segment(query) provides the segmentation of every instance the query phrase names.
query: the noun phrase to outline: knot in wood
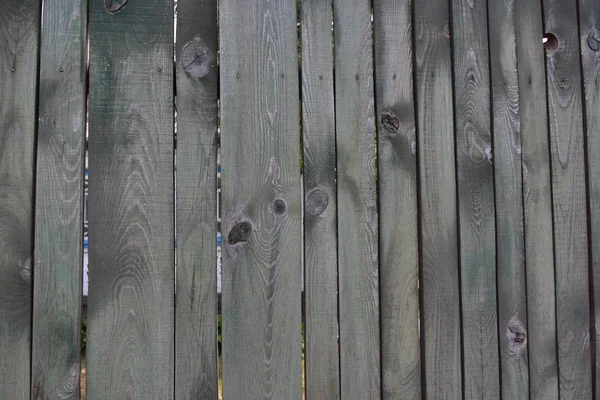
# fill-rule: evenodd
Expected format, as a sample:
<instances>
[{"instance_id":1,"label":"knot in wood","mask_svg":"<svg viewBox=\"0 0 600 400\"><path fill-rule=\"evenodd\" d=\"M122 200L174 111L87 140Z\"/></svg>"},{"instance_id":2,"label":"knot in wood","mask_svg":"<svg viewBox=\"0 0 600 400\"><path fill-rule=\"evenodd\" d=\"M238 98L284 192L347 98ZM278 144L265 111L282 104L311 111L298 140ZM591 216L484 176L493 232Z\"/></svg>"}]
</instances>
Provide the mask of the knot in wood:
<instances>
[{"instance_id":1,"label":"knot in wood","mask_svg":"<svg viewBox=\"0 0 600 400\"><path fill-rule=\"evenodd\" d=\"M120 10L127 4L128 0L105 0L105 8L108 12L113 13L114 13Z\"/></svg>"},{"instance_id":2,"label":"knot in wood","mask_svg":"<svg viewBox=\"0 0 600 400\"><path fill-rule=\"evenodd\" d=\"M252 232L252 227L250 223L246 221L244 221L235 225L229 234L228 238L229 244L233 245L242 242L246 242L249 238Z\"/></svg>"},{"instance_id":3,"label":"knot in wood","mask_svg":"<svg viewBox=\"0 0 600 400\"><path fill-rule=\"evenodd\" d=\"M383 133L390 135L395 135L399 131L400 123L399 118L390 112L383 112L380 118L380 122L383 128Z\"/></svg>"},{"instance_id":4,"label":"knot in wood","mask_svg":"<svg viewBox=\"0 0 600 400\"><path fill-rule=\"evenodd\" d=\"M589 32L587 40L588 45L590 49L596 52L596 51L600 50L600 33L594 28Z\"/></svg>"},{"instance_id":5,"label":"knot in wood","mask_svg":"<svg viewBox=\"0 0 600 400\"><path fill-rule=\"evenodd\" d=\"M328 205L328 196L326 192L320 189L315 189L308 194L306 198L305 207L306 212L310 215L315 216L321 215L324 212Z\"/></svg>"},{"instance_id":6,"label":"knot in wood","mask_svg":"<svg viewBox=\"0 0 600 400\"><path fill-rule=\"evenodd\" d=\"M208 47L198 39L195 39L185 44L181 52L181 62L187 74L192 77L200 79L208 75L211 69L212 54Z\"/></svg>"},{"instance_id":7,"label":"knot in wood","mask_svg":"<svg viewBox=\"0 0 600 400\"><path fill-rule=\"evenodd\" d=\"M272 210L275 216L281 216L285 214L287 209L286 205L284 201L280 199L276 199L273 203L272 206Z\"/></svg>"},{"instance_id":8,"label":"knot in wood","mask_svg":"<svg viewBox=\"0 0 600 400\"><path fill-rule=\"evenodd\" d=\"M506 334L508 341L509 351L511 355L519 355L525 348L527 344L527 334L525 328L520 320L513 316L509 321L507 327Z\"/></svg>"}]
</instances>

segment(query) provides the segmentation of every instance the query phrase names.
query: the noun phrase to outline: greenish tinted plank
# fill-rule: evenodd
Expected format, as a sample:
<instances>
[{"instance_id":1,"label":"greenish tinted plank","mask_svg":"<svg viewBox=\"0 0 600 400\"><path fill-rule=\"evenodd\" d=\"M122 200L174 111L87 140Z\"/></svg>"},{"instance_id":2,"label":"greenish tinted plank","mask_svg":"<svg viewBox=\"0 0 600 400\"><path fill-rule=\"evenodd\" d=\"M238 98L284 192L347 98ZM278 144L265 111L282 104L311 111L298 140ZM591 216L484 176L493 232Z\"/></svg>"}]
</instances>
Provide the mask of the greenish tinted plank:
<instances>
[{"instance_id":1,"label":"greenish tinted plank","mask_svg":"<svg viewBox=\"0 0 600 400\"><path fill-rule=\"evenodd\" d=\"M83 172L86 90L87 1L77 0L46 0L43 4L43 24L41 34L38 135L35 222L35 244L34 257L35 265L32 352L32 399L78 399L79 395L81 314L83 222Z\"/></svg>"},{"instance_id":2,"label":"greenish tinted plank","mask_svg":"<svg viewBox=\"0 0 600 400\"><path fill-rule=\"evenodd\" d=\"M490 88L487 22L487 2L475 2L467 0L453 0L452 7L454 78L454 98L456 133L456 154L459 213L462 326L463 365L464 371L464 394L466 399L483 398L500 398L500 375L498 353L498 338L496 286L496 253L494 203L494 170L492 166L492 143L490 121Z\"/></svg>"},{"instance_id":3,"label":"greenish tinted plank","mask_svg":"<svg viewBox=\"0 0 600 400\"><path fill-rule=\"evenodd\" d=\"M598 333L600 329L600 134L600 74L600 2L591 0L579 0L579 30L585 102L585 117L587 145L587 161L589 204L590 238L593 277L596 343L595 366L595 396L598 397L600 380L600 337Z\"/></svg>"},{"instance_id":4,"label":"greenish tinted plank","mask_svg":"<svg viewBox=\"0 0 600 400\"><path fill-rule=\"evenodd\" d=\"M418 327L419 298L418 287L418 253L416 147L415 115L413 91L413 66L411 9L409 1L377 0L374 4L376 102L377 106L378 140L380 270L381 343L382 393L384 399L416 399L421 397L421 376L420 347Z\"/></svg>"},{"instance_id":5,"label":"greenish tinted plank","mask_svg":"<svg viewBox=\"0 0 600 400\"><path fill-rule=\"evenodd\" d=\"M561 398L592 398L588 265L588 243L586 213L586 190L584 156L584 146L579 43L576 2L560 0L543 0L546 31L554 35L547 46L546 59L551 160L555 258L557 339L559 374L559 391Z\"/></svg>"},{"instance_id":6,"label":"greenish tinted plank","mask_svg":"<svg viewBox=\"0 0 600 400\"><path fill-rule=\"evenodd\" d=\"M552 217L552 206L550 174L545 66L543 45L540 39L543 35L541 5L539 0L515 1L517 54L518 66L520 127L521 141L522 182L527 293L527 341L529 377L529 391L531 399L558 399L558 386L556 344L554 259L553 252ZM504 334L501 326L500 334Z\"/></svg>"},{"instance_id":7,"label":"greenish tinted plank","mask_svg":"<svg viewBox=\"0 0 600 400\"><path fill-rule=\"evenodd\" d=\"M430 398L462 399L461 341L460 306L459 297L457 236L458 226L457 220L454 129L449 14L449 2L441 0L419 0L414 2L415 34L417 125L420 189L420 199L422 299L421 322L424 345L423 363L425 384L425 395Z\"/></svg>"},{"instance_id":8,"label":"greenish tinted plank","mask_svg":"<svg viewBox=\"0 0 600 400\"><path fill-rule=\"evenodd\" d=\"M494 141L493 154L495 179L497 248L498 308L501 372L502 376L502 398L526 398L529 393L528 383L527 328L527 308L524 243L522 170L519 104L519 86L517 70L515 16L515 0L497 0L489 3L489 29Z\"/></svg>"},{"instance_id":9,"label":"greenish tinted plank","mask_svg":"<svg viewBox=\"0 0 600 400\"><path fill-rule=\"evenodd\" d=\"M222 282L223 340L223 397L229 399L300 399L302 395L301 326L301 210L299 104L296 10L295 0L285 0L277 2L222 0L220 4L220 68L221 74L222 184L224 243Z\"/></svg>"},{"instance_id":10,"label":"greenish tinted plank","mask_svg":"<svg viewBox=\"0 0 600 400\"><path fill-rule=\"evenodd\" d=\"M376 175L376 140L374 115L372 26L370 18L371 2L366 0L354 0L348 1L334 0L335 38L335 83L338 202L339 300L341 398L379 399L381 395L379 317L378 260L378 229Z\"/></svg>"},{"instance_id":11,"label":"greenish tinted plank","mask_svg":"<svg viewBox=\"0 0 600 400\"><path fill-rule=\"evenodd\" d=\"M338 332L337 222L335 123L333 75L332 24L332 3L316 0L304 0L300 2L302 68L302 123L304 162L304 245L306 342L305 346L306 396L307 400L330 399L340 399L340 382Z\"/></svg>"},{"instance_id":12,"label":"greenish tinted plank","mask_svg":"<svg viewBox=\"0 0 600 400\"><path fill-rule=\"evenodd\" d=\"M173 159L173 5L170 1L129 2L125 3L95 1L90 4L90 50L89 149L89 219L90 261L87 360L87 399L167 399L174 397L174 222Z\"/></svg>"},{"instance_id":13,"label":"greenish tinted plank","mask_svg":"<svg viewBox=\"0 0 600 400\"><path fill-rule=\"evenodd\" d=\"M33 226L33 181L38 55L38 41L40 17L40 0L8 0L3 2L0 14L0 247L0 399L30 399L30 326L31 304L31 266Z\"/></svg>"},{"instance_id":14,"label":"greenish tinted plank","mask_svg":"<svg viewBox=\"0 0 600 400\"><path fill-rule=\"evenodd\" d=\"M217 103L218 95L217 44L217 0L179 0L177 6L177 83L177 225L177 263L175 395L177 399L218 399L217 349L217 324L216 208Z\"/></svg>"}]
</instances>

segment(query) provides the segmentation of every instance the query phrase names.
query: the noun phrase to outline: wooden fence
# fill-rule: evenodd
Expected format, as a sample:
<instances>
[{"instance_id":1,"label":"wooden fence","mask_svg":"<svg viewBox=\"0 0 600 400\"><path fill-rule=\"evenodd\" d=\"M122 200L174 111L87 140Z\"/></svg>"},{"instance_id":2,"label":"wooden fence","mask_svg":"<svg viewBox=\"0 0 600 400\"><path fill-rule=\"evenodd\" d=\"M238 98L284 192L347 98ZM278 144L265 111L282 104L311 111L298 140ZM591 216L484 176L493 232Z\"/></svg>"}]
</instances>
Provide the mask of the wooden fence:
<instances>
[{"instance_id":1,"label":"wooden fence","mask_svg":"<svg viewBox=\"0 0 600 400\"><path fill-rule=\"evenodd\" d=\"M89 298L86 341L87 399L217 399L220 376L225 400L249 399L327 399L592 399L598 394L600 353L595 324L600 307L600 2L591 0L306 0L178 0L176 20L173 0L3 0L0 15L0 399L79 399L84 153L89 151ZM222 159L222 359L217 346L216 158L219 145Z\"/></svg>"}]
</instances>

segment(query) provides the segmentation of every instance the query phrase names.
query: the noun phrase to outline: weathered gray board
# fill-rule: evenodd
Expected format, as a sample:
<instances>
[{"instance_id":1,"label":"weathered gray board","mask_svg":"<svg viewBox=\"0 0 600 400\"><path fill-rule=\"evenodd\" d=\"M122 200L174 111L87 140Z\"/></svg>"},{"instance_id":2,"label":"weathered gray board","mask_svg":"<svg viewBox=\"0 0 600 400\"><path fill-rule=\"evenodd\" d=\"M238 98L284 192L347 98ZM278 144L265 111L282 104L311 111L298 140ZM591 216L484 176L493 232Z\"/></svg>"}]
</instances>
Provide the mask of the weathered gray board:
<instances>
[{"instance_id":1,"label":"weathered gray board","mask_svg":"<svg viewBox=\"0 0 600 400\"><path fill-rule=\"evenodd\" d=\"M89 184L89 293L87 363L87 399L171 399L174 394L174 293L175 285L174 266L173 75L173 5L171 1L150 0L143 3L136 2L96 1L90 3Z\"/></svg>"},{"instance_id":2,"label":"weathered gray board","mask_svg":"<svg viewBox=\"0 0 600 400\"><path fill-rule=\"evenodd\" d=\"M223 355L223 397L229 399L252 399L265 398L298 400L302 397L301 324L301 223L299 97L296 12L296 1L284 0L278 2L222 0L220 4L220 48L222 183L224 249L222 269Z\"/></svg>"},{"instance_id":3,"label":"weathered gray board","mask_svg":"<svg viewBox=\"0 0 600 400\"><path fill-rule=\"evenodd\" d=\"M86 108L87 47L87 2L79 0L45 0L43 4L43 23L41 33L36 182L34 274L32 353L32 399L79 399L80 357L83 233L83 191Z\"/></svg>"}]
</instances>

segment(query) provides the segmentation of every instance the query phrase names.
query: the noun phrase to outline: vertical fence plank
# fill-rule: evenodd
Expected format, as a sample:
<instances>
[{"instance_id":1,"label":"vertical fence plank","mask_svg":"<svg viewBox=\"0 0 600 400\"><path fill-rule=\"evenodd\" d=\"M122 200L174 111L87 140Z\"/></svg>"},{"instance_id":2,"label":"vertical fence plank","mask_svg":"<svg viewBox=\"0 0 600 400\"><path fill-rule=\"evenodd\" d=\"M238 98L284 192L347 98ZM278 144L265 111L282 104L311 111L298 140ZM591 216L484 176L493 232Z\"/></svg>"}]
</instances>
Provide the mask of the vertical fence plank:
<instances>
[{"instance_id":1,"label":"vertical fence plank","mask_svg":"<svg viewBox=\"0 0 600 400\"><path fill-rule=\"evenodd\" d=\"M453 0L452 5L455 121L456 125L456 154L459 215L462 324L462 342L464 361L464 388L465 398L498 398L500 394L500 377L498 353L498 339L496 285L496 254L494 205L494 170L492 166L492 143L490 123L490 95L489 64L486 2L475 2L467 0Z\"/></svg>"},{"instance_id":2,"label":"vertical fence plank","mask_svg":"<svg viewBox=\"0 0 600 400\"><path fill-rule=\"evenodd\" d=\"M217 278L216 255L216 183L218 73L217 64L217 0L180 0L177 5L178 16L177 21L176 81L177 87L177 225L176 338L175 393L177 399L218 399L217 349Z\"/></svg>"},{"instance_id":3,"label":"vertical fence plank","mask_svg":"<svg viewBox=\"0 0 600 400\"><path fill-rule=\"evenodd\" d=\"M95 1L90 3L90 28L89 171L89 214L90 270L87 361L87 398L91 400L112 398L145 399L173 399L174 335L174 231L173 152L173 4L169 1L127 2Z\"/></svg>"},{"instance_id":4,"label":"vertical fence plank","mask_svg":"<svg viewBox=\"0 0 600 400\"><path fill-rule=\"evenodd\" d=\"M589 192L589 203L590 239L593 277L595 322L595 341L596 345L595 364L595 397L599 397L600 383L600 337L598 333L600 329L600 182L600 111L600 50L600 2L592 0L579 0L579 13L580 21L579 28L584 89L585 93L585 106L587 149L587 164Z\"/></svg>"},{"instance_id":5,"label":"vertical fence plank","mask_svg":"<svg viewBox=\"0 0 600 400\"><path fill-rule=\"evenodd\" d=\"M556 346L554 257L553 253L552 210L548 132L546 85L544 53L542 39L543 35L541 5L541 0L515 1L517 53L521 142L522 182L527 293L527 327L526 344L528 352L529 390L531 400L552 399L558 398L558 384Z\"/></svg>"},{"instance_id":6,"label":"vertical fence plank","mask_svg":"<svg viewBox=\"0 0 600 400\"><path fill-rule=\"evenodd\" d=\"M339 279L341 398L380 399L380 349L379 326L378 259L378 233L376 183L376 146L373 87L372 32L370 16L371 2L364 0L341 1L334 0L335 40L335 78L338 202L339 210L338 221Z\"/></svg>"},{"instance_id":7,"label":"vertical fence plank","mask_svg":"<svg viewBox=\"0 0 600 400\"><path fill-rule=\"evenodd\" d=\"M79 0L46 0L43 4L43 24L41 33L38 142L37 150L35 228L33 320L32 355L32 399L56 398L77 400L79 396L82 274L83 220L83 172L87 66L86 62L87 28L87 2Z\"/></svg>"},{"instance_id":8,"label":"vertical fence plank","mask_svg":"<svg viewBox=\"0 0 600 400\"><path fill-rule=\"evenodd\" d=\"M38 53L39 16L40 0L9 0L3 2L0 17L0 250L0 399L30 399L30 328L31 306L31 268L33 209L33 181Z\"/></svg>"},{"instance_id":9,"label":"vertical fence plank","mask_svg":"<svg viewBox=\"0 0 600 400\"><path fill-rule=\"evenodd\" d=\"M498 308L500 352L502 376L502 398L525 398L529 395L528 382L527 331L527 304L525 279L522 174L519 97L516 51L515 6L514 0L497 0L489 3L489 25L493 120L493 157L495 165L497 244Z\"/></svg>"},{"instance_id":10,"label":"vertical fence plank","mask_svg":"<svg viewBox=\"0 0 600 400\"><path fill-rule=\"evenodd\" d=\"M301 399L301 368L301 222L299 100L297 45L296 4L295 0L285 0L277 2L222 0L220 4L221 72L222 182L224 239L222 296L223 324L223 395L225 399Z\"/></svg>"},{"instance_id":11,"label":"vertical fence plank","mask_svg":"<svg viewBox=\"0 0 600 400\"><path fill-rule=\"evenodd\" d=\"M422 255L422 295L423 301L421 319L422 328L425 395L430 398L462 399L461 342L461 333L458 270L456 192L454 129L449 14L448 2L441 0L418 0L414 2L415 28L416 87L418 152L420 171L420 214Z\"/></svg>"},{"instance_id":12,"label":"vertical fence plank","mask_svg":"<svg viewBox=\"0 0 600 400\"><path fill-rule=\"evenodd\" d=\"M557 331L560 396L564 398L592 398L588 266L588 246L586 208L586 193L580 63L576 1L544 0L545 30L551 34L547 47L548 107L549 111L555 256L557 314Z\"/></svg>"},{"instance_id":13,"label":"vertical fence plank","mask_svg":"<svg viewBox=\"0 0 600 400\"><path fill-rule=\"evenodd\" d=\"M332 2L302 0L300 4L302 41L302 125L304 160L304 222L305 232L304 263L305 267L306 357L306 382L305 387L307 400L328 399L340 399L340 382L338 333L337 221L335 123L333 76L332 21Z\"/></svg>"},{"instance_id":14,"label":"vertical fence plank","mask_svg":"<svg viewBox=\"0 0 600 400\"><path fill-rule=\"evenodd\" d=\"M379 130L378 143L380 268L381 346L382 390L383 399L416 398L421 397L421 379L420 346L418 326L419 297L418 286L419 263L418 255L417 196L415 109L413 91L413 68L411 6L409 1L375 0L374 5L375 52L376 116Z\"/></svg>"}]
</instances>

